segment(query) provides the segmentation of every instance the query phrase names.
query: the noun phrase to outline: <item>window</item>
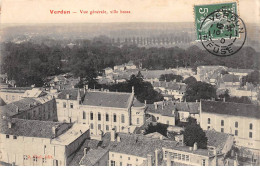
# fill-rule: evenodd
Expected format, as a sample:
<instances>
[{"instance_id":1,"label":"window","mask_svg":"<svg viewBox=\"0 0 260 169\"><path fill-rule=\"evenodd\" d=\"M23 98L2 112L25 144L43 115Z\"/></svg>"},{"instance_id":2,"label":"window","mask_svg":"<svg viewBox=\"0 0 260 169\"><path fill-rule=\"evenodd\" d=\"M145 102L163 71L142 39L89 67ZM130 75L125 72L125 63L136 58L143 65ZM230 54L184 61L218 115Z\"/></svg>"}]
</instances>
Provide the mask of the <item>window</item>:
<instances>
[{"instance_id":1,"label":"window","mask_svg":"<svg viewBox=\"0 0 260 169\"><path fill-rule=\"evenodd\" d=\"M83 119L86 119L86 113L87 112L83 111Z\"/></svg>"},{"instance_id":2,"label":"window","mask_svg":"<svg viewBox=\"0 0 260 169\"><path fill-rule=\"evenodd\" d=\"M98 130L101 130L101 124L98 124Z\"/></svg>"},{"instance_id":3,"label":"window","mask_svg":"<svg viewBox=\"0 0 260 169\"><path fill-rule=\"evenodd\" d=\"M235 130L235 136L238 136L238 130Z\"/></svg>"},{"instance_id":4,"label":"window","mask_svg":"<svg viewBox=\"0 0 260 169\"><path fill-rule=\"evenodd\" d=\"M206 164L206 160L204 158L202 161L202 166L205 166Z\"/></svg>"},{"instance_id":5,"label":"window","mask_svg":"<svg viewBox=\"0 0 260 169\"><path fill-rule=\"evenodd\" d=\"M109 116L110 115L106 114L106 121L109 121Z\"/></svg>"},{"instance_id":6,"label":"window","mask_svg":"<svg viewBox=\"0 0 260 169\"><path fill-rule=\"evenodd\" d=\"M221 120L221 126L224 126L224 120Z\"/></svg>"},{"instance_id":7,"label":"window","mask_svg":"<svg viewBox=\"0 0 260 169\"><path fill-rule=\"evenodd\" d=\"M130 160L130 157L128 157L128 160Z\"/></svg>"},{"instance_id":8,"label":"window","mask_svg":"<svg viewBox=\"0 0 260 169\"><path fill-rule=\"evenodd\" d=\"M132 166L132 164L127 164L127 166Z\"/></svg>"},{"instance_id":9,"label":"window","mask_svg":"<svg viewBox=\"0 0 260 169\"><path fill-rule=\"evenodd\" d=\"M27 155L23 155L23 159L26 160L28 160L28 156Z\"/></svg>"},{"instance_id":10,"label":"window","mask_svg":"<svg viewBox=\"0 0 260 169\"><path fill-rule=\"evenodd\" d=\"M122 156L120 155L121 160L122 158Z\"/></svg>"},{"instance_id":11,"label":"window","mask_svg":"<svg viewBox=\"0 0 260 169\"><path fill-rule=\"evenodd\" d=\"M46 158L42 158L42 163L46 163Z\"/></svg>"},{"instance_id":12,"label":"window","mask_svg":"<svg viewBox=\"0 0 260 169\"><path fill-rule=\"evenodd\" d=\"M224 133L224 128L221 128L221 132Z\"/></svg>"},{"instance_id":13,"label":"window","mask_svg":"<svg viewBox=\"0 0 260 169\"><path fill-rule=\"evenodd\" d=\"M238 122L235 122L235 127L238 128Z\"/></svg>"},{"instance_id":14,"label":"window","mask_svg":"<svg viewBox=\"0 0 260 169\"><path fill-rule=\"evenodd\" d=\"M182 161L185 161L185 156L186 155L182 154Z\"/></svg>"},{"instance_id":15,"label":"window","mask_svg":"<svg viewBox=\"0 0 260 169\"><path fill-rule=\"evenodd\" d=\"M93 123L91 123L90 126L91 129L93 129Z\"/></svg>"},{"instance_id":16,"label":"window","mask_svg":"<svg viewBox=\"0 0 260 169\"><path fill-rule=\"evenodd\" d=\"M169 125L169 121L167 121L167 125Z\"/></svg>"},{"instance_id":17,"label":"window","mask_svg":"<svg viewBox=\"0 0 260 169\"><path fill-rule=\"evenodd\" d=\"M37 162L38 158L37 160L37 156L33 156L33 161L36 162Z\"/></svg>"},{"instance_id":18,"label":"window","mask_svg":"<svg viewBox=\"0 0 260 169\"><path fill-rule=\"evenodd\" d=\"M125 118L123 114L121 116L121 123L125 123Z\"/></svg>"},{"instance_id":19,"label":"window","mask_svg":"<svg viewBox=\"0 0 260 169\"><path fill-rule=\"evenodd\" d=\"M13 139L17 139L17 136L13 136Z\"/></svg>"},{"instance_id":20,"label":"window","mask_svg":"<svg viewBox=\"0 0 260 169\"><path fill-rule=\"evenodd\" d=\"M189 155L186 155L186 161L189 161Z\"/></svg>"},{"instance_id":21,"label":"window","mask_svg":"<svg viewBox=\"0 0 260 169\"><path fill-rule=\"evenodd\" d=\"M137 163L138 162L138 158L136 158Z\"/></svg>"},{"instance_id":22,"label":"window","mask_svg":"<svg viewBox=\"0 0 260 169\"><path fill-rule=\"evenodd\" d=\"M63 108L66 108L66 102L63 102Z\"/></svg>"},{"instance_id":23,"label":"window","mask_svg":"<svg viewBox=\"0 0 260 169\"><path fill-rule=\"evenodd\" d=\"M164 157L167 158L168 151L165 151Z\"/></svg>"},{"instance_id":24,"label":"window","mask_svg":"<svg viewBox=\"0 0 260 169\"><path fill-rule=\"evenodd\" d=\"M177 153L175 153L173 154L175 159L177 159L178 156Z\"/></svg>"},{"instance_id":25,"label":"window","mask_svg":"<svg viewBox=\"0 0 260 169\"><path fill-rule=\"evenodd\" d=\"M250 123L249 128L251 131L253 129L253 125L254 124Z\"/></svg>"},{"instance_id":26,"label":"window","mask_svg":"<svg viewBox=\"0 0 260 169\"><path fill-rule=\"evenodd\" d=\"M90 120L93 120L93 112L90 112Z\"/></svg>"},{"instance_id":27,"label":"window","mask_svg":"<svg viewBox=\"0 0 260 169\"><path fill-rule=\"evenodd\" d=\"M122 166L122 162L120 162L120 166Z\"/></svg>"},{"instance_id":28,"label":"window","mask_svg":"<svg viewBox=\"0 0 260 169\"><path fill-rule=\"evenodd\" d=\"M137 124L139 124L139 118L137 118Z\"/></svg>"},{"instance_id":29,"label":"window","mask_svg":"<svg viewBox=\"0 0 260 169\"><path fill-rule=\"evenodd\" d=\"M211 122L210 118L208 118L208 124L212 123Z\"/></svg>"},{"instance_id":30,"label":"window","mask_svg":"<svg viewBox=\"0 0 260 169\"><path fill-rule=\"evenodd\" d=\"M252 138L252 132L249 132L249 138Z\"/></svg>"},{"instance_id":31,"label":"window","mask_svg":"<svg viewBox=\"0 0 260 169\"><path fill-rule=\"evenodd\" d=\"M115 161L111 160L111 166L115 166Z\"/></svg>"},{"instance_id":32,"label":"window","mask_svg":"<svg viewBox=\"0 0 260 169\"><path fill-rule=\"evenodd\" d=\"M159 117L157 117L157 120L159 120Z\"/></svg>"},{"instance_id":33,"label":"window","mask_svg":"<svg viewBox=\"0 0 260 169\"><path fill-rule=\"evenodd\" d=\"M209 131L210 127L210 126L208 126L207 128Z\"/></svg>"},{"instance_id":34,"label":"window","mask_svg":"<svg viewBox=\"0 0 260 169\"><path fill-rule=\"evenodd\" d=\"M114 113L113 120L115 123L116 121L116 115Z\"/></svg>"},{"instance_id":35,"label":"window","mask_svg":"<svg viewBox=\"0 0 260 169\"><path fill-rule=\"evenodd\" d=\"M98 120L101 121L101 115L102 114L98 113Z\"/></svg>"},{"instance_id":36,"label":"window","mask_svg":"<svg viewBox=\"0 0 260 169\"><path fill-rule=\"evenodd\" d=\"M70 108L73 108L73 103L70 103Z\"/></svg>"},{"instance_id":37,"label":"window","mask_svg":"<svg viewBox=\"0 0 260 169\"><path fill-rule=\"evenodd\" d=\"M181 160L181 154L178 154L178 160Z\"/></svg>"},{"instance_id":38,"label":"window","mask_svg":"<svg viewBox=\"0 0 260 169\"><path fill-rule=\"evenodd\" d=\"M106 130L109 131L109 127L110 126L106 125Z\"/></svg>"},{"instance_id":39,"label":"window","mask_svg":"<svg viewBox=\"0 0 260 169\"><path fill-rule=\"evenodd\" d=\"M6 135L6 138L9 138L9 135Z\"/></svg>"},{"instance_id":40,"label":"window","mask_svg":"<svg viewBox=\"0 0 260 169\"><path fill-rule=\"evenodd\" d=\"M12 100L15 100L15 96L12 96Z\"/></svg>"}]
</instances>

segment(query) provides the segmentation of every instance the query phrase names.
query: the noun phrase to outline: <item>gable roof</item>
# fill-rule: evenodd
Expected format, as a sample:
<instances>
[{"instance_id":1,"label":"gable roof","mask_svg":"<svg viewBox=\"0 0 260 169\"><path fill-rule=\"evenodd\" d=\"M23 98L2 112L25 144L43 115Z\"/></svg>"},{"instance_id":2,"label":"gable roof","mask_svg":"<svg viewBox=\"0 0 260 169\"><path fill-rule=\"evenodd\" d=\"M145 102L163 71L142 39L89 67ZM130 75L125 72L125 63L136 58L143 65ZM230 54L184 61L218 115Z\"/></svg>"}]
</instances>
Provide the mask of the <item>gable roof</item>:
<instances>
[{"instance_id":1,"label":"gable roof","mask_svg":"<svg viewBox=\"0 0 260 169\"><path fill-rule=\"evenodd\" d=\"M206 136L208 139L207 147L208 146L209 146L217 148L221 150L223 149L229 137L232 137L228 134L224 133L215 131L216 130L206 130L205 132Z\"/></svg>"},{"instance_id":2,"label":"gable roof","mask_svg":"<svg viewBox=\"0 0 260 169\"><path fill-rule=\"evenodd\" d=\"M239 76L231 74L225 74L225 76L224 74L222 78L224 82L240 82L239 77Z\"/></svg>"},{"instance_id":3,"label":"gable roof","mask_svg":"<svg viewBox=\"0 0 260 169\"><path fill-rule=\"evenodd\" d=\"M230 102L212 101L208 101L202 100L201 102L202 112L212 113L229 115L232 116L239 116L255 118L260 119L260 106L259 106L252 104L247 104Z\"/></svg>"},{"instance_id":4,"label":"gable roof","mask_svg":"<svg viewBox=\"0 0 260 169\"><path fill-rule=\"evenodd\" d=\"M132 93L114 92L95 91L87 91L84 98L83 105L95 106L106 107L112 107L123 108L127 108L132 101L132 97L130 96L134 95Z\"/></svg>"},{"instance_id":5,"label":"gable roof","mask_svg":"<svg viewBox=\"0 0 260 169\"><path fill-rule=\"evenodd\" d=\"M13 135L18 136L32 137L45 138L53 138L52 127L56 127L58 131L60 129L58 128L65 129L63 128L68 128L73 124L67 123L63 123L47 121L31 120L20 119L14 118L10 119L1 117L0 120L0 133L5 134ZM12 123L12 127L10 128L8 128L8 122L11 121Z\"/></svg>"},{"instance_id":6,"label":"gable roof","mask_svg":"<svg viewBox=\"0 0 260 169\"><path fill-rule=\"evenodd\" d=\"M78 93L78 89L70 89L68 90L62 90L61 93L59 93L57 98L60 99L67 99L67 93L69 96L69 100L77 100ZM80 90L80 96L83 97L84 95L84 91L82 90Z\"/></svg>"},{"instance_id":7,"label":"gable roof","mask_svg":"<svg viewBox=\"0 0 260 169\"><path fill-rule=\"evenodd\" d=\"M80 162L80 165L89 166L94 166L107 152L108 154L108 149L104 149L99 147L98 149L91 149L86 153L88 154L84 155Z\"/></svg>"},{"instance_id":8,"label":"gable roof","mask_svg":"<svg viewBox=\"0 0 260 169\"><path fill-rule=\"evenodd\" d=\"M26 90L24 94L23 93L23 97L35 97L33 98L39 97L43 95L45 95L47 94L38 88L34 88L30 90Z\"/></svg>"}]
</instances>

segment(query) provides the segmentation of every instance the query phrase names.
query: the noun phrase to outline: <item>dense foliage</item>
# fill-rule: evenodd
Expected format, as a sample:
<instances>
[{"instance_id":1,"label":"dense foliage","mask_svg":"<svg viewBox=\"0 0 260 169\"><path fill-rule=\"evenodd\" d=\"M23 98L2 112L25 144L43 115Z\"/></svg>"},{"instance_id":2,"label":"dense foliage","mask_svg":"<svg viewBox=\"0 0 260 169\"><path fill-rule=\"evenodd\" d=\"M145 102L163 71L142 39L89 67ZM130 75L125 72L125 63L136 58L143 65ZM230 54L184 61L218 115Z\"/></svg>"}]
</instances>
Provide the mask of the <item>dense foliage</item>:
<instances>
[{"instance_id":1,"label":"dense foliage","mask_svg":"<svg viewBox=\"0 0 260 169\"><path fill-rule=\"evenodd\" d=\"M225 97L225 101L228 102L243 103L248 104L252 104L252 102L249 97L245 96L240 97L232 96L229 95L229 91L227 89L223 94L219 95L219 98L223 100L224 100Z\"/></svg>"},{"instance_id":2,"label":"dense foliage","mask_svg":"<svg viewBox=\"0 0 260 169\"><path fill-rule=\"evenodd\" d=\"M242 80L242 85L244 85L247 83L245 82L251 83L255 86L258 86L256 85L260 84L260 74L258 70L256 70L254 71L248 75L243 77Z\"/></svg>"},{"instance_id":3,"label":"dense foliage","mask_svg":"<svg viewBox=\"0 0 260 169\"><path fill-rule=\"evenodd\" d=\"M185 92L184 98L186 101L191 102L199 101L200 99L204 99L206 100L214 98L215 100L216 96L216 90L214 86L205 82L198 81L198 82L188 84L187 87L186 94Z\"/></svg>"},{"instance_id":4,"label":"dense foliage","mask_svg":"<svg viewBox=\"0 0 260 169\"><path fill-rule=\"evenodd\" d=\"M198 148L205 149L207 148L207 140L208 140L205 133L199 125L195 123L189 123L185 128L184 133L183 131L184 137L184 141L185 145L189 146L193 146L196 141L198 145Z\"/></svg>"},{"instance_id":5,"label":"dense foliage","mask_svg":"<svg viewBox=\"0 0 260 169\"><path fill-rule=\"evenodd\" d=\"M161 94L154 90L152 85L151 84L151 83L143 81L143 79L142 78L138 76L132 75L130 79L125 82L120 83L116 84L108 85L103 85L102 87L111 90L109 91L127 92L131 92L132 90L132 86L134 87L134 91L135 95L140 102L144 103L145 99L146 100L148 104L154 103L154 102L163 100L163 96Z\"/></svg>"},{"instance_id":6,"label":"dense foliage","mask_svg":"<svg viewBox=\"0 0 260 169\"><path fill-rule=\"evenodd\" d=\"M156 124L150 123L146 129L144 133L145 134L147 134L157 132L165 136L166 138L167 136L167 130L168 126L167 124L157 123Z\"/></svg>"},{"instance_id":7,"label":"dense foliage","mask_svg":"<svg viewBox=\"0 0 260 169\"><path fill-rule=\"evenodd\" d=\"M117 64L122 64L132 60L138 66L141 62L143 68L152 69L160 69L182 67L192 67L195 71L197 66L202 65L222 65L235 68L259 68L259 54L252 47L244 47L237 53L229 57L225 57L223 58L214 56L196 46L192 46L185 50L177 47L165 48L155 48L157 47L149 48L138 47L134 45L118 47L106 42L101 41L79 40L74 40L77 45L70 47L62 44L58 41L52 40L54 45L49 45L45 43L39 44L41 43L36 44L32 42L15 43L9 42L2 45L3 47L1 51L2 56L1 69L1 73L7 73L9 78L16 80L18 86L28 86L32 84L36 84L36 86L41 86L47 76L55 75L64 72L72 72L75 76L83 78L93 79L96 75L101 73L104 68L108 67L112 67Z\"/></svg>"}]
</instances>

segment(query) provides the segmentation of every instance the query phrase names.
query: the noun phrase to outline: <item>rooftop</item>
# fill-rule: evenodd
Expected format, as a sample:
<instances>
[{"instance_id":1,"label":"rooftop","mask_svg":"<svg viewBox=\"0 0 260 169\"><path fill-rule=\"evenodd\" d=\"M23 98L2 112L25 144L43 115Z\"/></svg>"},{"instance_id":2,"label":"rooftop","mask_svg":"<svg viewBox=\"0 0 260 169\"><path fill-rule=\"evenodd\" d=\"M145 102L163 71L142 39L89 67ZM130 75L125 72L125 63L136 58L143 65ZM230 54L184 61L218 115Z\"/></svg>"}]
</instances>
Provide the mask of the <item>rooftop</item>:
<instances>
[{"instance_id":1,"label":"rooftop","mask_svg":"<svg viewBox=\"0 0 260 169\"><path fill-rule=\"evenodd\" d=\"M107 151L109 150L105 149L99 147L98 149L91 149L86 153L88 154L84 155L80 162L80 165L89 166L94 166L100 159L101 158L107 153L109 152Z\"/></svg>"},{"instance_id":2,"label":"rooftop","mask_svg":"<svg viewBox=\"0 0 260 169\"><path fill-rule=\"evenodd\" d=\"M225 74L225 76L224 74L222 78L224 82L240 82L239 77L239 76L231 74Z\"/></svg>"},{"instance_id":3,"label":"rooftop","mask_svg":"<svg viewBox=\"0 0 260 169\"><path fill-rule=\"evenodd\" d=\"M206 134L207 139L208 137L208 146L209 146L221 149L221 151L224 147L228 138L231 137L229 134L224 133L215 131L216 130L206 130L205 132Z\"/></svg>"},{"instance_id":4,"label":"rooftop","mask_svg":"<svg viewBox=\"0 0 260 169\"><path fill-rule=\"evenodd\" d=\"M62 90L60 94L59 92L58 99L67 99L67 95L69 95L69 99L72 100L77 100L78 93L78 89L72 89L68 90ZM83 97L84 95L84 91L82 90L80 90L80 96Z\"/></svg>"},{"instance_id":5,"label":"rooftop","mask_svg":"<svg viewBox=\"0 0 260 169\"><path fill-rule=\"evenodd\" d=\"M132 100L131 99L133 94L132 93L114 92L96 91L87 91L84 98L83 105L95 106L108 107L127 108Z\"/></svg>"},{"instance_id":6,"label":"rooftop","mask_svg":"<svg viewBox=\"0 0 260 169\"><path fill-rule=\"evenodd\" d=\"M202 100L201 102L202 112L213 113L226 115L235 116L239 116L255 118L260 119L260 106L259 106L252 104L248 104L229 102L212 101L208 101Z\"/></svg>"},{"instance_id":7,"label":"rooftop","mask_svg":"<svg viewBox=\"0 0 260 169\"><path fill-rule=\"evenodd\" d=\"M52 128L55 127L57 128L57 136L67 129L67 128L71 127L72 124L67 123L63 123L47 121L29 120L12 118L12 119L5 118L1 117L0 120L0 133L5 134L19 136L31 137L46 138L52 138L54 137L54 133L52 132ZM11 122L12 124L11 128L8 127L8 122Z\"/></svg>"}]
</instances>

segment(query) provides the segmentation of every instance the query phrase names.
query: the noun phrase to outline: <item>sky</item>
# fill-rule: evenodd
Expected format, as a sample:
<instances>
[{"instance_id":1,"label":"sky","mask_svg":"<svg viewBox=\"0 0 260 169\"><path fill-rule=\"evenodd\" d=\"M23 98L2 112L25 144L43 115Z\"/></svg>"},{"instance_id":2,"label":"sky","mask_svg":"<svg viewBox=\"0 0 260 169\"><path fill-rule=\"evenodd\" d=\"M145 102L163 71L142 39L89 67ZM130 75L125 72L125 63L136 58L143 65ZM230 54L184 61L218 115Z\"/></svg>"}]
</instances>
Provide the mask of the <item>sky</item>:
<instances>
[{"instance_id":1,"label":"sky","mask_svg":"<svg viewBox=\"0 0 260 169\"><path fill-rule=\"evenodd\" d=\"M246 22L251 23L260 23L260 0L0 0L0 4L2 2L2 7L0 19L1 24L9 23L16 24L52 23L95 23L118 22L194 22L193 6L197 4L206 4L222 2L227 2L238 1L238 8L240 17ZM107 10L108 12L112 10L121 10L130 11L130 14L96 14L92 15L86 14L81 14L79 10L85 10L89 11L94 10ZM69 10L72 14L63 15L55 14L51 14L49 10Z\"/></svg>"}]
</instances>

